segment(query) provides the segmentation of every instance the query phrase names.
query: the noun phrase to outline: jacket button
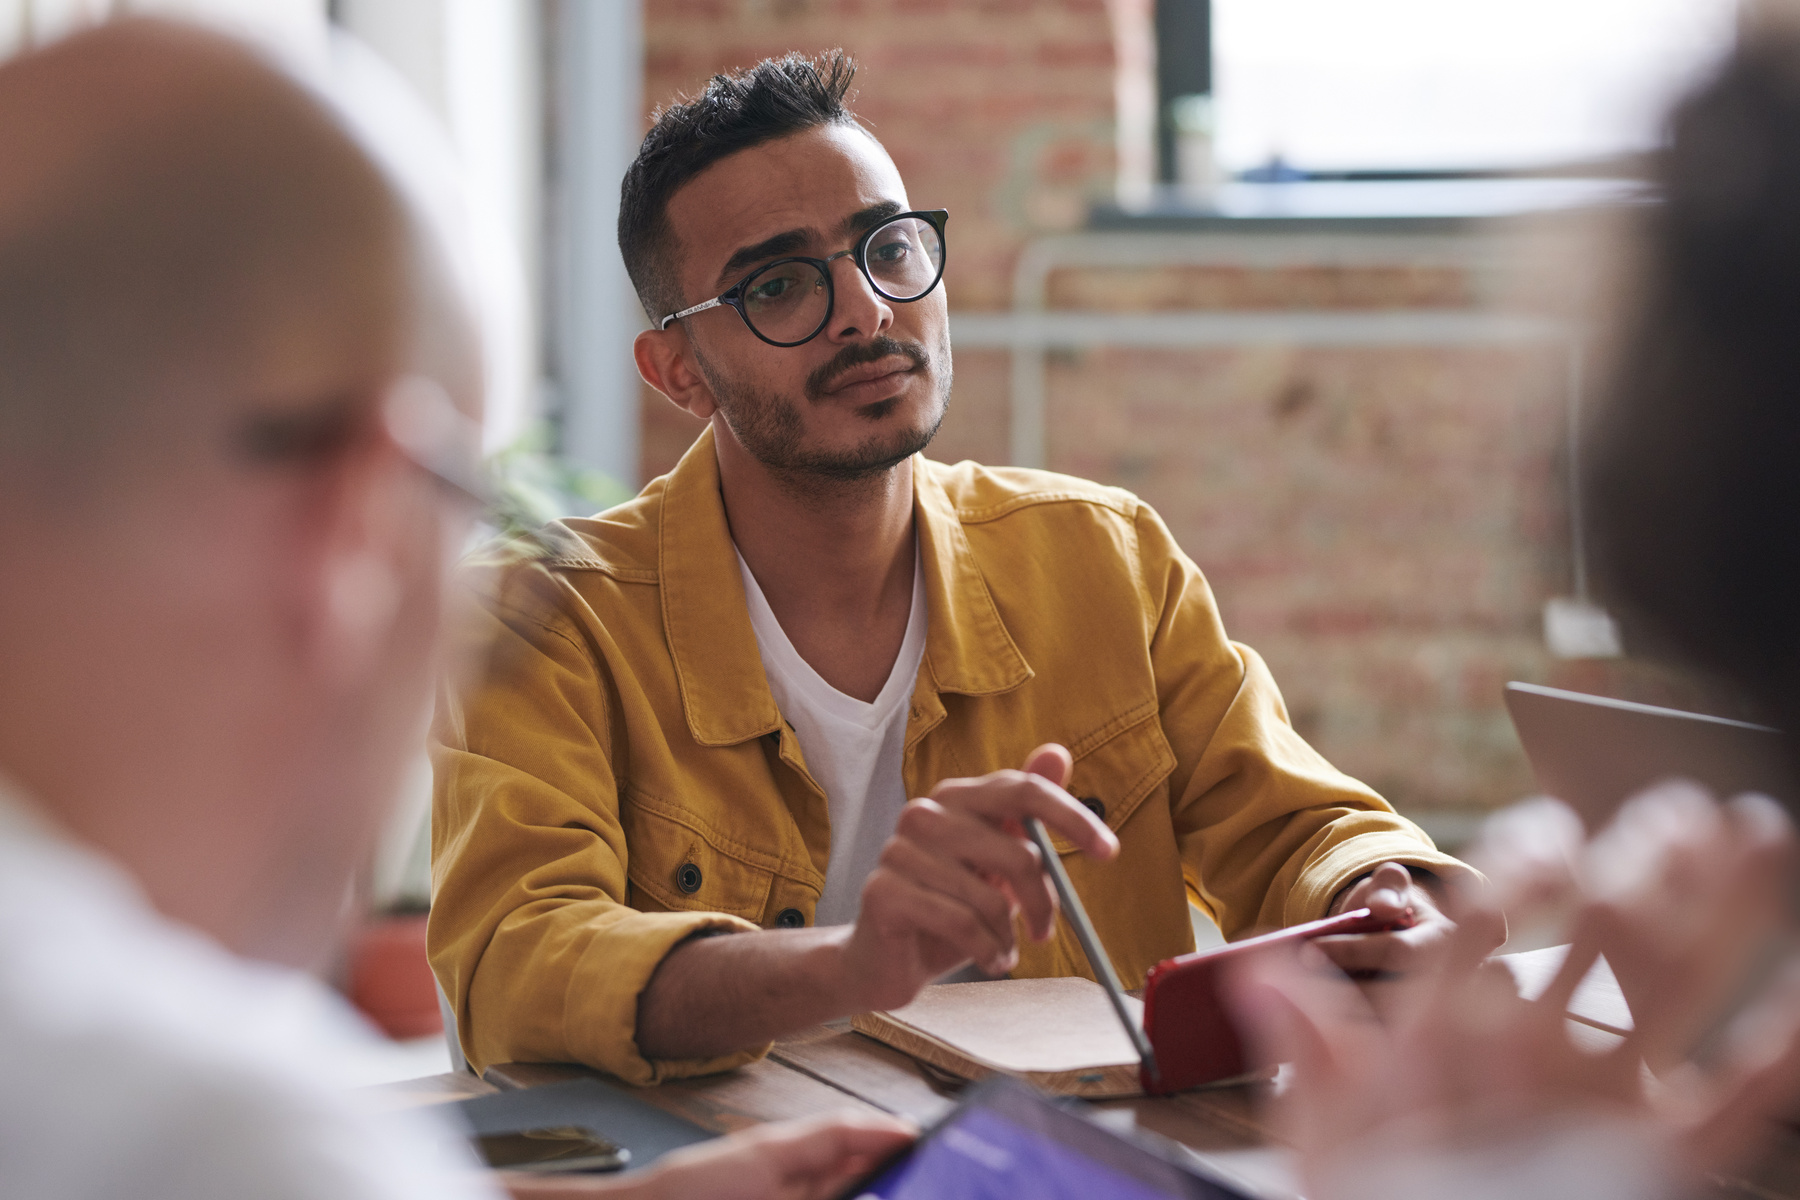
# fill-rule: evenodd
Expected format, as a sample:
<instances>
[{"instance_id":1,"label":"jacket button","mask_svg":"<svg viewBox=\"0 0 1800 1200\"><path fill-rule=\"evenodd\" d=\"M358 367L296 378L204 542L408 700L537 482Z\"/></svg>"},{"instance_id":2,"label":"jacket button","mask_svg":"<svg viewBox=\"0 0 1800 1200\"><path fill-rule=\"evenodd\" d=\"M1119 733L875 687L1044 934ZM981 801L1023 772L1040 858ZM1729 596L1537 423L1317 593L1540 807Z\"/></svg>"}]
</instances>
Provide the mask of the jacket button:
<instances>
[{"instance_id":1,"label":"jacket button","mask_svg":"<svg viewBox=\"0 0 1800 1200\"><path fill-rule=\"evenodd\" d=\"M676 873L676 885L685 894L694 894L700 889L703 879L701 870L691 862L683 864Z\"/></svg>"},{"instance_id":2,"label":"jacket button","mask_svg":"<svg viewBox=\"0 0 1800 1200\"><path fill-rule=\"evenodd\" d=\"M1103 801L1095 797L1086 797L1078 801L1093 814L1098 820L1105 821L1106 807Z\"/></svg>"},{"instance_id":3,"label":"jacket button","mask_svg":"<svg viewBox=\"0 0 1800 1200\"><path fill-rule=\"evenodd\" d=\"M800 910L791 907L780 910L775 919L776 927L786 929L800 928L805 926L806 918Z\"/></svg>"}]
</instances>

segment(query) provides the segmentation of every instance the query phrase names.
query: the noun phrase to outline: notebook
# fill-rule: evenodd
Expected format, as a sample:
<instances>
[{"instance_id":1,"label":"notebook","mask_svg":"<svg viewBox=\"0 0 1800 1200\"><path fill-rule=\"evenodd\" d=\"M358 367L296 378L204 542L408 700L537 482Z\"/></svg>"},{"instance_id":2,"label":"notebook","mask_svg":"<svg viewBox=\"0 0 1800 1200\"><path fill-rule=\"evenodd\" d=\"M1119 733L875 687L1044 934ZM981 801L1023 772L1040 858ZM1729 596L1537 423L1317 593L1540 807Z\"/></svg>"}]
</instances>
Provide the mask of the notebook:
<instances>
[{"instance_id":1,"label":"notebook","mask_svg":"<svg viewBox=\"0 0 1800 1200\"><path fill-rule=\"evenodd\" d=\"M1103 985L1081 978L1026 979L932 986L904 1009L852 1017L852 1028L910 1055L931 1069L962 1079L981 1079L997 1073L1021 1078L1055 1094L1099 1098L1168 1093L1196 1086L1240 1083L1268 1076L1274 1064L1259 1061L1254 1047L1243 1042L1221 993L1222 973L1249 956L1292 952L1309 939L1332 934L1376 932L1411 925L1411 913L1399 924L1376 923L1369 908L1363 908L1162 961L1148 972L1144 1002L1120 993L1125 1013L1116 1012ZM1150 1048L1148 1059L1142 1059L1121 1017L1142 1033ZM1070 891L1066 911L1080 904Z\"/></svg>"},{"instance_id":2,"label":"notebook","mask_svg":"<svg viewBox=\"0 0 1800 1200\"><path fill-rule=\"evenodd\" d=\"M905 1053L929 1067L961 1079L982 1079L997 1073L1020 1078L1054 1094L1101 1098L1142 1095L1138 1055L1100 985L1083 977L1016 979L928 986L912 1004L887 1012L864 1013L852 1018L852 1028ZM1127 996L1134 1015L1141 1021L1141 1004Z\"/></svg>"}]
</instances>

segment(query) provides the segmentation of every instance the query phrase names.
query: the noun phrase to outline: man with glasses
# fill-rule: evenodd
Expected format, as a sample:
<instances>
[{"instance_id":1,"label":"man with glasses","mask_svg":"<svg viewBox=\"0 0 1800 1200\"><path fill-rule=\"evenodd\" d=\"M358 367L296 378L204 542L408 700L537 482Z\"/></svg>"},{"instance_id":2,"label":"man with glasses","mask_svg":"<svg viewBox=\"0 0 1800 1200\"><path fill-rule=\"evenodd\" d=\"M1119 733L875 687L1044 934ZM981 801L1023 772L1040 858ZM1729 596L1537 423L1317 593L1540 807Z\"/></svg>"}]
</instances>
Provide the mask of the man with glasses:
<instances>
[{"instance_id":1,"label":"man with glasses","mask_svg":"<svg viewBox=\"0 0 1800 1200\"><path fill-rule=\"evenodd\" d=\"M699 98L661 111L622 187L620 248L653 326L634 347L643 378L709 426L674 470L617 510L551 526L535 562L490 558L471 571L486 671L445 698L437 723L432 956L471 1061L581 1060L641 1083L744 1063L780 1034L826 1019L904 1004L934 978L1087 974L1021 826L1032 816L1048 825L1127 987L1160 959L1191 949L1190 898L1233 935L1367 903L1409 930L1336 940L1329 952L1352 970L1399 970L1446 929L1429 890L1462 868L1364 786L1335 771L1295 734L1261 659L1226 640L1206 584L1151 509L1126 492L1045 473L924 460L952 391L944 272L948 213L914 206L891 159L843 105L852 69L841 55L815 62L792 56L712 80Z\"/></svg>"}]
</instances>

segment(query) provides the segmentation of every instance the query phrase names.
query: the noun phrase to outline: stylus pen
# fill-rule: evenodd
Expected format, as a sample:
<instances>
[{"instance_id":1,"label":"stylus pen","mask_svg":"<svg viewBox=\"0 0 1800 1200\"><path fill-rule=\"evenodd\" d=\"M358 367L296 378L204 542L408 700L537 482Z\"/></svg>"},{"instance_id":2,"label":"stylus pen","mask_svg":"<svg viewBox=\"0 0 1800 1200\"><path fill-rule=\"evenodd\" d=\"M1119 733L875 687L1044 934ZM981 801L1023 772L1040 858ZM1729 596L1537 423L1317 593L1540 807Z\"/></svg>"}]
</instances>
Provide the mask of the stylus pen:
<instances>
[{"instance_id":1,"label":"stylus pen","mask_svg":"<svg viewBox=\"0 0 1800 1200\"><path fill-rule=\"evenodd\" d=\"M1127 1004L1123 987L1076 892L1041 820L1029 816L1024 823L1026 831L1038 849L1058 897L1063 914L1068 919L1095 975L1105 990L1120 1021L1139 1055L1144 1069L1150 1079L1155 1080L1158 1076L1154 1053L1140 1020L1133 1015Z\"/></svg>"}]
</instances>

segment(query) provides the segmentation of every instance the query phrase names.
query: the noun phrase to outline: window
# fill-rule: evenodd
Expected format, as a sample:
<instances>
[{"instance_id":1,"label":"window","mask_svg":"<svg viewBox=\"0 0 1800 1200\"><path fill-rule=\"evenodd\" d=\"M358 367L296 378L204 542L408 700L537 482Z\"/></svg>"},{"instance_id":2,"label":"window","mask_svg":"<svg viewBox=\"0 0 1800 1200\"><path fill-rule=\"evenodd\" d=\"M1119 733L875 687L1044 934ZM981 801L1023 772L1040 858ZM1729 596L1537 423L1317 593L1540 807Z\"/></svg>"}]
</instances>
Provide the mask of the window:
<instances>
[{"instance_id":1,"label":"window","mask_svg":"<svg viewBox=\"0 0 1800 1200\"><path fill-rule=\"evenodd\" d=\"M1305 171L1522 169L1615 160L1654 145L1661 114L1674 96L1729 45L1738 5L1731 0L1210 0L1214 149L1221 170L1232 175L1282 162Z\"/></svg>"}]
</instances>

